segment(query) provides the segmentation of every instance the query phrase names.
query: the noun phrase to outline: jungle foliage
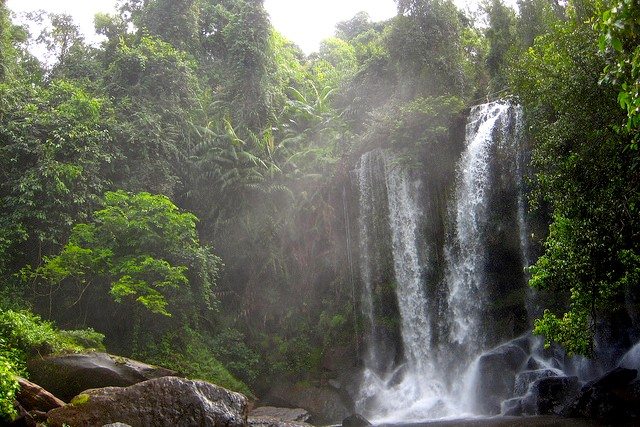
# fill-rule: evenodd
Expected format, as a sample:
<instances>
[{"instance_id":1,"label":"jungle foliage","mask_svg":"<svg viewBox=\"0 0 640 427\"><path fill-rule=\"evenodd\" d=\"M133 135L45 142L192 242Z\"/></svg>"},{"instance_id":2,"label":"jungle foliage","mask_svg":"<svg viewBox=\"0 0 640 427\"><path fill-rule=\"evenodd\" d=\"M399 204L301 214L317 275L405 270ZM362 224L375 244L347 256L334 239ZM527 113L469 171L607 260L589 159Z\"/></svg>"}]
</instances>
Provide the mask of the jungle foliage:
<instances>
[{"instance_id":1,"label":"jungle foliage","mask_svg":"<svg viewBox=\"0 0 640 427\"><path fill-rule=\"evenodd\" d=\"M578 353L589 352L598 321L612 316L617 302L639 282L640 266L638 142L638 11L631 0L589 1L518 0L518 13L499 0L484 2L484 26L446 0L398 0L398 15L385 22L372 22L364 12L337 25L335 37L325 40L319 51L308 56L271 27L261 0L121 0L117 15L96 15L96 31L105 37L98 47L89 46L68 16L35 14L30 19L47 24L45 30L28 38L27 30L13 24L3 0L0 4L0 317L25 319L55 335L49 320L68 330L91 328L104 335L107 350L157 363L245 392L259 394L276 379L321 380L323 355L338 347L357 354L361 324L348 245L347 198L354 159L364 151L384 144L397 151L412 168L436 159L451 168L461 121L467 107L497 96L514 95L524 106L536 172L534 200L552 212L543 254L531 269L533 286L566 296L536 323L536 331ZM32 350L0 334L0 416L11 416L10 401L24 356ZM49 62L43 64L29 53L30 42L46 46ZM31 339L28 330L17 328L18 340ZM76 348L50 344L57 352Z\"/></svg>"},{"instance_id":2,"label":"jungle foliage","mask_svg":"<svg viewBox=\"0 0 640 427\"><path fill-rule=\"evenodd\" d=\"M624 27L612 23L611 19L632 19L622 11L618 18L612 18L612 10L620 10L617 3L577 1L570 3L564 18L552 25L546 33L536 38L533 44L512 66L510 79L514 89L524 104L533 144L533 164L537 171L535 201L549 205L553 214L549 234L544 243L544 253L531 268L531 284L534 288L550 291L565 298L567 303L549 307L535 325L535 332L544 335L551 342L558 342L574 353L592 354L599 326L604 323L616 322L625 324L624 297L635 294L638 282L640 253L640 183L638 171L638 152L634 145L637 129L629 103L633 103L633 96L626 92L634 82L630 68L627 72L621 61L633 61L635 45L624 50L617 37L624 37ZM612 85L615 76L622 80Z\"/></svg>"}]
</instances>

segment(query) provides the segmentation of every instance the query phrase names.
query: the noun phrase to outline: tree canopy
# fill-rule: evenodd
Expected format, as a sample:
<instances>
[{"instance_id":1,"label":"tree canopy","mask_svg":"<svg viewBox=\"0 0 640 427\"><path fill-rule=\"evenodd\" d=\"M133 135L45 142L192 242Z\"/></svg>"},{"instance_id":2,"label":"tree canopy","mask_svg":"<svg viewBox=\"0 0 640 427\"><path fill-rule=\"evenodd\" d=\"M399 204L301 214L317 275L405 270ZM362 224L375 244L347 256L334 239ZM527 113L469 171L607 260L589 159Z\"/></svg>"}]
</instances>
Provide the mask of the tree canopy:
<instances>
[{"instance_id":1,"label":"tree canopy","mask_svg":"<svg viewBox=\"0 0 640 427\"><path fill-rule=\"evenodd\" d=\"M0 308L9 320L25 317L42 324L29 310L63 328L92 328L104 335L107 349L220 382L249 394L261 392L277 378L289 376L296 380L323 380L322 357L337 348L358 353L362 326L351 250L352 170L362 153L381 146L393 150L408 168L428 171L438 183L438 203L445 207L469 107L488 100L507 96L524 106L526 142L532 153L531 205L545 222L539 258L530 269L532 287L555 295L533 330L574 353L589 354L602 324L626 316L617 306L636 290L640 276L639 70L638 7L633 0L519 0L516 11L500 0L484 1L481 16L468 16L450 0L397 0L398 16L376 23L364 12L338 24L334 36L323 41L319 51L308 56L271 26L262 0L120 0L116 15L97 14L96 31L105 37L99 46L88 45L68 15L37 13L29 16L45 29L29 37L27 29L14 24L4 1L0 1ZM3 402L16 391L12 380L22 364L7 351L0 336L0 417L11 411ZM45 46L49 60L46 64L29 54L30 42Z\"/></svg>"}]
</instances>

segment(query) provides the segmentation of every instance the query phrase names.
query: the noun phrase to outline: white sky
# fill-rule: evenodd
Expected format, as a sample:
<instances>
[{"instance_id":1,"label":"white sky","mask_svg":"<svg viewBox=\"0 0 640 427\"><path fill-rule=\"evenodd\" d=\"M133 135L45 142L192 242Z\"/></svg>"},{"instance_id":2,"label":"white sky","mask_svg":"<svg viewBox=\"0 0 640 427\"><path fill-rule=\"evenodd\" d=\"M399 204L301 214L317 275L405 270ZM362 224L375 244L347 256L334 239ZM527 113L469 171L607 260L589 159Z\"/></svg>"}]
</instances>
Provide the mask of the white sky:
<instances>
[{"instance_id":1,"label":"white sky","mask_svg":"<svg viewBox=\"0 0 640 427\"><path fill-rule=\"evenodd\" d=\"M367 11L373 21L380 21L396 16L396 3L392 0L265 0L265 6L271 17L272 25L288 38L298 45L306 53L317 51L321 40L333 35L336 23L350 19L357 13L361 11Z\"/></svg>"},{"instance_id":2,"label":"white sky","mask_svg":"<svg viewBox=\"0 0 640 427\"><path fill-rule=\"evenodd\" d=\"M385 20L395 15L396 7L394 0L265 0L265 6L271 17L271 21L275 28L299 46L307 54L317 50L321 40L333 35L336 23L352 18L357 12L364 11L368 12L373 21ZM7 5L10 9L17 13L42 9L58 13L66 13L71 15L89 41L95 39L93 27L93 16L98 12L114 13L116 0L8 0ZM474 3L478 0L455 0L461 8Z\"/></svg>"}]
</instances>

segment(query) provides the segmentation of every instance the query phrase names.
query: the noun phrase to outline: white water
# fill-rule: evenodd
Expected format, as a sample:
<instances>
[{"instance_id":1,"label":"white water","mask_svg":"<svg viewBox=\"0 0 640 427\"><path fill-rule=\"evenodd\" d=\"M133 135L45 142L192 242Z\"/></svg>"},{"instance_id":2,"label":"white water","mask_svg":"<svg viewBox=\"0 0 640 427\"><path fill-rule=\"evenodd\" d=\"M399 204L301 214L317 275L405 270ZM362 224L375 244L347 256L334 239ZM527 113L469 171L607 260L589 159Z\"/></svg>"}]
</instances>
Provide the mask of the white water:
<instances>
[{"instance_id":1,"label":"white water","mask_svg":"<svg viewBox=\"0 0 640 427\"><path fill-rule=\"evenodd\" d=\"M377 262L372 250L371 234L374 222L379 219L383 201L376 186L384 186L392 247L397 299L400 315L404 363L381 370L379 361L384 359L371 332L365 359L365 366L356 409L375 423L406 422L467 415L474 406L468 385L474 381L474 358L486 349L487 333L483 328L482 308L489 298L483 284L483 270L485 251L482 238L488 221L491 157L496 141L510 146L513 135L506 132L515 118L518 129L520 120L519 109L504 101L474 107L466 130L465 149L458 166L453 216L455 231L445 250L448 313L429 313L430 303L437 295L428 295L425 289L434 287L424 283L426 269L434 268L435 258L429 251L430 246L418 242L423 219L418 197L428 187L413 178L388 152L378 149L363 155L356 173L360 195L360 231L361 273L363 284L363 312L372 326L375 321L371 266ZM518 221L522 251L526 250L526 225L524 211L524 198L520 182L513 182L518 189ZM513 156L513 181L521 180L523 170ZM448 353L451 343L456 343L456 354ZM384 172L384 181L377 176ZM436 335L441 342L433 342ZM496 133L501 133L501 138L495 138ZM451 383L445 379L455 377Z\"/></svg>"},{"instance_id":2,"label":"white water","mask_svg":"<svg viewBox=\"0 0 640 427\"><path fill-rule=\"evenodd\" d=\"M483 269L485 253L483 249L484 228L487 224L489 204L487 195L490 179L490 158L496 126L503 125L502 121L506 118L510 105L505 103L492 103L474 107L471 111L466 129L466 148L458 164L458 171L455 206L455 239L446 249L448 269L449 305L454 323L450 334L451 340L465 347L467 358L481 350L484 344L486 333L482 328L482 308L486 305L488 296L483 290Z\"/></svg>"},{"instance_id":3,"label":"white water","mask_svg":"<svg viewBox=\"0 0 640 427\"><path fill-rule=\"evenodd\" d=\"M640 370L640 342L635 344L632 348L625 353L619 362L618 366L631 369L635 369Z\"/></svg>"},{"instance_id":4,"label":"white water","mask_svg":"<svg viewBox=\"0 0 640 427\"><path fill-rule=\"evenodd\" d=\"M400 314L402 340L405 362L389 372L378 373L374 368L380 355L376 354L375 343L371 343L374 349L369 350L360 393L359 410L378 423L432 418L446 414L442 399L446 388L438 378L437 369L431 357L435 350L431 345L431 325L427 299L422 280L425 266L421 265L419 252L418 239L419 228L422 218L416 197L422 191L420 182L412 179L407 171L387 152L376 150L363 155L358 171L361 208L360 229L362 242L369 242L361 247L361 262L368 264L372 263L369 239L366 235L371 226L367 222L374 218L375 207L371 206L372 195L371 174L365 171L376 161L382 162L385 179L384 184L387 195L388 218L391 234L394 271L396 280L396 292ZM365 295L363 304L370 322L374 321L373 311L370 266L362 269Z\"/></svg>"},{"instance_id":5,"label":"white water","mask_svg":"<svg viewBox=\"0 0 640 427\"><path fill-rule=\"evenodd\" d=\"M433 368L429 360L431 336L426 296L421 281L423 268L420 264L417 245L418 229L421 213L415 198L420 190L419 182L410 180L409 176L403 168L395 164L393 158L385 156L385 172L388 195L389 216L392 239L395 277L397 282L396 290L401 318L401 328L407 366L407 370L421 377L430 377L433 373Z\"/></svg>"}]
</instances>

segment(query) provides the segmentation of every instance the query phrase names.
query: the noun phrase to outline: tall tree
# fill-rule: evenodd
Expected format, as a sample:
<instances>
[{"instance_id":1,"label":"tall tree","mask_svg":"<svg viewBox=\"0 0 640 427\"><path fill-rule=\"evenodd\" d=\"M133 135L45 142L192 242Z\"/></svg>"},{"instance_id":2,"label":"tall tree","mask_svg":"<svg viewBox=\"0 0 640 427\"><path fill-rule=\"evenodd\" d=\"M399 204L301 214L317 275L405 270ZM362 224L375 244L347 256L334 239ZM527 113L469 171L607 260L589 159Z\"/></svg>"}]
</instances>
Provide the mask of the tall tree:
<instances>
[{"instance_id":1,"label":"tall tree","mask_svg":"<svg viewBox=\"0 0 640 427\"><path fill-rule=\"evenodd\" d=\"M167 43L157 38L145 36L136 41L121 40L107 69L105 78L108 92L113 99L118 120L111 130L117 146L125 156L114 180L130 189L151 191L173 196L184 174L184 159L191 144L196 144L190 137L191 133L190 120L191 110L196 108L200 89L195 73L196 64L185 52L179 51Z\"/></svg>"},{"instance_id":2,"label":"tall tree","mask_svg":"<svg viewBox=\"0 0 640 427\"><path fill-rule=\"evenodd\" d=\"M564 8L555 0L518 0L518 13L517 30L520 47L525 49L531 46L537 36L544 34L550 31L555 23L564 18Z\"/></svg>"},{"instance_id":3,"label":"tall tree","mask_svg":"<svg viewBox=\"0 0 640 427\"><path fill-rule=\"evenodd\" d=\"M603 83L614 84L619 88L618 101L627 114L626 131L630 133L633 139L628 147L638 152L640 140L640 37L639 29L640 25L640 9L635 1L627 0L605 2L605 6L600 8L595 21L595 25L599 33L599 45L601 50L607 54L608 62L604 70Z\"/></svg>"},{"instance_id":4,"label":"tall tree","mask_svg":"<svg viewBox=\"0 0 640 427\"><path fill-rule=\"evenodd\" d=\"M395 63L399 74L400 91L401 97L410 99L418 95L464 94L467 89L463 64L463 51L461 42L462 16L454 4L448 0L414 0L410 2L399 1L399 10L402 14L395 19L386 41L391 60Z\"/></svg>"},{"instance_id":5,"label":"tall tree","mask_svg":"<svg viewBox=\"0 0 640 427\"><path fill-rule=\"evenodd\" d=\"M513 54L516 48L516 19L514 10L509 7L501 0L492 0L487 6L487 12L489 20L489 26L486 33L486 36L489 42L489 51L487 57L487 67L491 78L490 87L490 91L496 93L506 88L506 80L505 73L509 53Z\"/></svg>"},{"instance_id":6,"label":"tall tree","mask_svg":"<svg viewBox=\"0 0 640 427\"><path fill-rule=\"evenodd\" d=\"M56 302L49 309L52 316L64 324L75 327L81 322L107 333L111 344L120 347L129 354L132 350L131 343L144 348L158 339L170 328L176 329L185 325L196 326L198 317L212 308L215 301L213 290L221 261L208 248L200 245L195 226L196 216L181 211L166 197L147 193L130 194L123 191L106 193L97 210L93 212L88 222L75 224L68 242L55 256L47 257L41 267L28 270L28 279L43 287L50 287L49 299ZM112 299L123 307L114 306Z\"/></svg>"},{"instance_id":7,"label":"tall tree","mask_svg":"<svg viewBox=\"0 0 640 427\"><path fill-rule=\"evenodd\" d=\"M598 35L589 22L585 22L584 13L594 7L587 2L570 2L568 20L534 41L534 46L522 56L511 73L512 84L524 104L528 123L534 139L534 164L537 169L537 195L552 206L553 220L545 245L545 251L532 268L531 286L553 292L555 302L535 324L535 331L548 339L562 344L571 352L586 354L592 352L601 323L615 319L618 325L630 324L622 309L625 292L635 292L640 274L640 180L634 165L634 153L623 148L629 143L629 136L615 131L624 114L619 108L615 88L598 84L606 59L597 51ZM561 295L566 298L565 303L559 299Z\"/></svg>"},{"instance_id":8,"label":"tall tree","mask_svg":"<svg viewBox=\"0 0 640 427\"><path fill-rule=\"evenodd\" d=\"M108 183L105 177L110 163L115 155L110 144L111 140L105 125L110 120L106 100L93 97L80 87L63 81L54 81L48 87L36 86L28 81L0 85L0 197L2 214L0 218L0 259L6 269L3 273L10 273L26 263L39 264L42 256L52 253L64 242L71 224L87 212Z\"/></svg>"}]
</instances>

